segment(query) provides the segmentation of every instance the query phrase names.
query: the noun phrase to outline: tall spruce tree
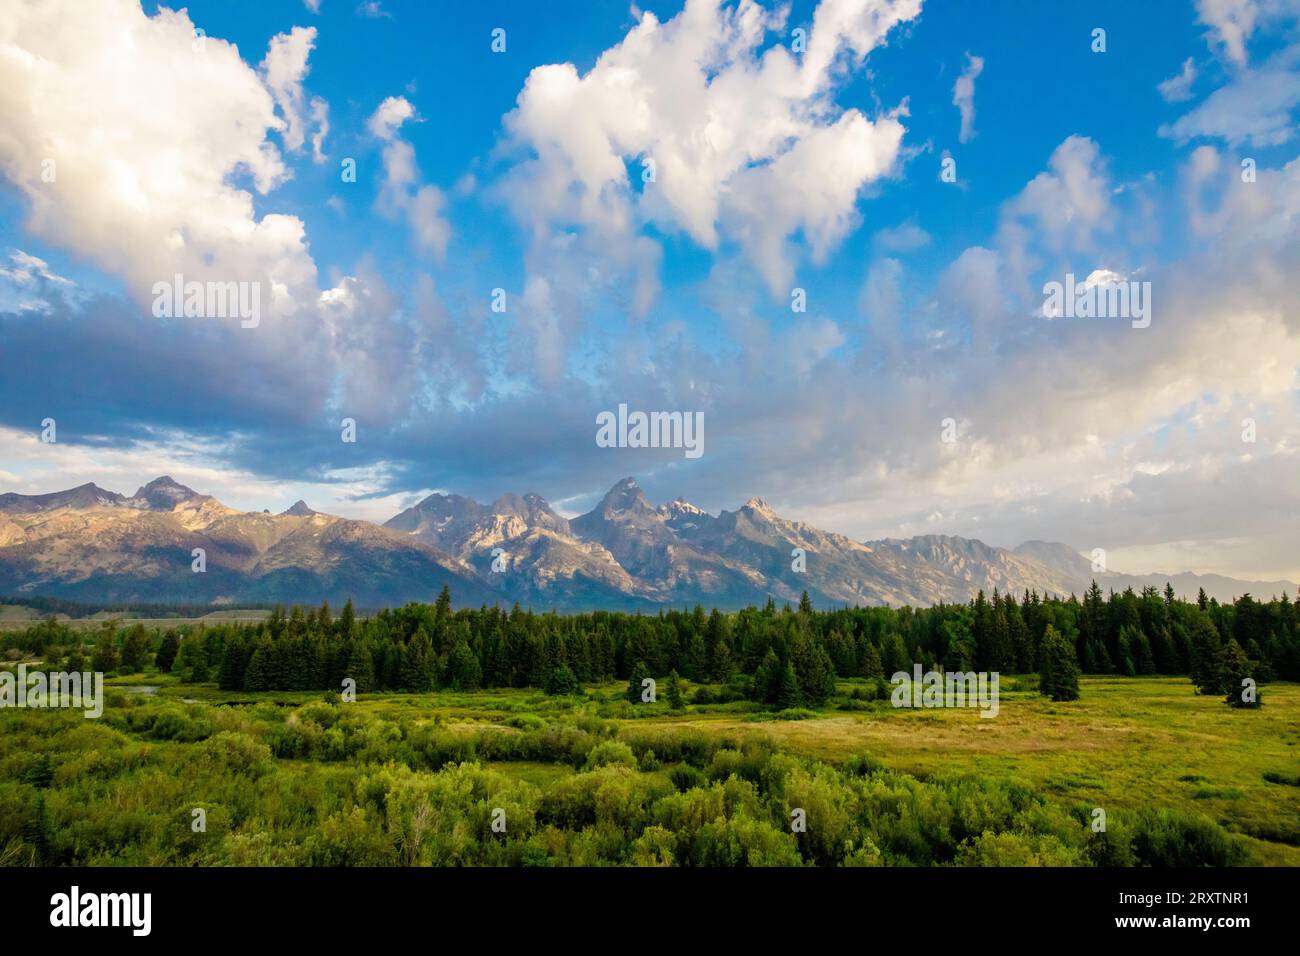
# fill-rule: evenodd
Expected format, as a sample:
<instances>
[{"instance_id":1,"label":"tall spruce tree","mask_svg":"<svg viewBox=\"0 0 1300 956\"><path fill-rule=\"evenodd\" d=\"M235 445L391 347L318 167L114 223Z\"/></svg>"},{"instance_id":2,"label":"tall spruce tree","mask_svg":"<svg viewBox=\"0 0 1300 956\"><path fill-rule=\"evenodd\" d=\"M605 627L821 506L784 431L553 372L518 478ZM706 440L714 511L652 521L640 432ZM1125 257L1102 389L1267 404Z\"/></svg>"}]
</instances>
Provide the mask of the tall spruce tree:
<instances>
[{"instance_id":1,"label":"tall spruce tree","mask_svg":"<svg viewBox=\"0 0 1300 956\"><path fill-rule=\"evenodd\" d=\"M670 672L667 685L667 696L670 708L673 710L682 710L685 706L685 702L682 691L680 678L676 670Z\"/></svg>"},{"instance_id":2,"label":"tall spruce tree","mask_svg":"<svg viewBox=\"0 0 1300 956\"><path fill-rule=\"evenodd\" d=\"M1071 701L1079 698L1079 688L1078 684L1079 670L1076 662L1074 650L1053 626L1049 624L1045 631L1042 652L1040 679L1040 692L1054 701Z\"/></svg>"},{"instance_id":3,"label":"tall spruce tree","mask_svg":"<svg viewBox=\"0 0 1300 956\"><path fill-rule=\"evenodd\" d=\"M626 691L626 697L631 703L638 704L643 702L643 682L651 677L649 670L643 661L638 660L633 666Z\"/></svg>"},{"instance_id":4,"label":"tall spruce tree","mask_svg":"<svg viewBox=\"0 0 1300 956\"><path fill-rule=\"evenodd\" d=\"M1222 652L1222 670L1226 691L1225 702L1235 708L1256 708L1261 706L1262 699L1258 689L1257 666L1251 661L1236 640L1232 638Z\"/></svg>"}]
</instances>

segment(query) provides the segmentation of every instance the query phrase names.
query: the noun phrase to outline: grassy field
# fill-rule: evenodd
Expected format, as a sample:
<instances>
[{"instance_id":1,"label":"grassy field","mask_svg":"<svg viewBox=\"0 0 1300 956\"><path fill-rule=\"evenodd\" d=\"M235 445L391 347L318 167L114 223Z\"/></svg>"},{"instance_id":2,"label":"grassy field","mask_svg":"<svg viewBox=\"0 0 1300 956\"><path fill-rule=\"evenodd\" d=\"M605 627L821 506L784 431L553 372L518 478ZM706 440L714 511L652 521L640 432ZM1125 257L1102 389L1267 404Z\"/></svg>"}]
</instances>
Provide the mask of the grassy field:
<instances>
[{"instance_id":1,"label":"grassy field","mask_svg":"<svg viewBox=\"0 0 1300 956\"><path fill-rule=\"evenodd\" d=\"M921 777L953 772L1027 780L1048 792L1106 809L1166 806L1205 813L1231 831L1246 835L1262 860L1275 865L1300 865L1300 684L1275 684L1267 687L1267 705L1257 711L1231 710L1218 699L1195 695L1183 678L1083 678L1080 701L1058 705L1033 693L1003 692L999 716L981 720L975 711L956 709L907 710L885 706L870 714L827 714L822 719L766 723L760 726L784 749L835 762L865 751L890 767ZM721 733L747 726L723 714L657 720ZM1270 783L1266 774L1292 783Z\"/></svg>"},{"instance_id":2,"label":"grassy field","mask_svg":"<svg viewBox=\"0 0 1300 956\"><path fill-rule=\"evenodd\" d=\"M1279 683L1266 687L1266 706L1256 711L1233 710L1217 699L1196 695L1185 678L1083 678L1081 700L1060 705L1005 681L998 717L984 719L973 709L902 709L877 701L860 713L828 709L806 719L783 720L736 705L693 707L675 714L663 702L629 709L622 699L624 684L589 687L587 703L547 697L534 689L377 695L359 700L355 706L384 720L415 715L466 732L525 713L548 719L592 709L622 726L646 734L692 731L727 740L767 737L782 751L837 764L860 754L922 779L956 773L1027 781L1047 793L1106 809L1158 806L1203 813L1246 839L1264 864L1300 866L1300 685ZM319 699L317 692L225 695L210 686L172 685L164 677L160 695L248 704L265 697L289 704ZM496 769L542 786L573 770L562 764L502 761ZM846 695L856 684L845 680L839 687Z\"/></svg>"},{"instance_id":3,"label":"grassy field","mask_svg":"<svg viewBox=\"0 0 1300 956\"><path fill-rule=\"evenodd\" d=\"M1267 684L1259 711L1237 711L1193 692L1186 678L1084 678L1081 701L1056 705L1013 678L1004 680L999 715L989 720L968 709L895 710L888 702L852 700L856 682L842 682L830 708L776 715L746 702L671 709L664 703L629 705L621 683L588 687L584 698L551 698L534 689L364 695L354 704L326 705L320 692L222 693L213 685L182 684L166 674L111 678L109 703L100 722L52 711L0 712L0 804L30 808L32 770L46 746L52 759L45 803L57 839L60 824L75 834L78 858L96 862L175 863L167 834L134 838L156 846L141 856L98 830L151 830L161 805L211 805L218 821L229 819L221 861L277 862L279 851L258 841L257 829L283 828L286 843L334 827L340 847L361 844L361 823L341 811L307 825L330 798L343 809L394 767L425 781L446 775L435 771L468 761L521 788L520 802L544 807L553 794L612 771L587 750L627 742L638 755L617 769L658 799L672 792L683 740L738 750L750 743L790 755L842 769L856 761L947 786L957 778L1031 789L1047 803L1078 812L1096 807L1113 814L1164 808L1207 817L1248 846L1251 863L1300 866L1300 684ZM250 761L259 766L249 793L232 790L231 773L211 761L234 760L236 780ZM213 736L240 737L253 756L213 755ZM314 742L300 751L285 751L284 733L310 726ZM541 760L511 750L510 743L526 739L549 747ZM343 717L320 717L320 707Z\"/></svg>"}]
</instances>

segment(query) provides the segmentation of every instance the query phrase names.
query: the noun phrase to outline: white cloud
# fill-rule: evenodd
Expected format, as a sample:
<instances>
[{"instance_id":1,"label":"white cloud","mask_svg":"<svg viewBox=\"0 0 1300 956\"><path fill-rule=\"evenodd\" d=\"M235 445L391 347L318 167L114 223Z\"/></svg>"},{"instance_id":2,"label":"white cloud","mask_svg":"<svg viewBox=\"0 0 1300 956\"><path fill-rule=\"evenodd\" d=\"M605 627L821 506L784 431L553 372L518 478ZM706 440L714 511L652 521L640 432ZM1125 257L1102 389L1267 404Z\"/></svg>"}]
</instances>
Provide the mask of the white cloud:
<instances>
[{"instance_id":1,"label":"white cloud","mask_svg":"<svg viewBox=\"0 0 1300 956\"><path fill-rule=\"evenodd\" d=\"M6 118L0 141L0 169L25 197L31 211L26 225L33 234L81 253L109 272L122 276L134 301L147 305L153 283L181 272L191 279L262 281L270 293L263 297L263 313L289 314L305 292L314 300L315 266L307 252L302 221L280 213L255 216L251 195L230 181L246 172L259 192L266 193L288 175L279 152L266 135L287 125L275 115L273 94L232 45L211 35L199 42L187 13L164 9L147 18L134 0L106 0L89 5L67 0L38 4L7 4L0 8L0 114ZM54 162L55 182L41 179L45 160ZM278 79L287 80L293 71L273 66Z\"/></svg>"},{"instance_id":2,"label":"white cloud","mask_svg":"<svg viewBox=\"0 0 1300 956\"><path fill-rule=\"evenodd\" d=\"M314 97L311 102L311 119L316 128L312 138L312 149L313 159L317 164L325 161L326 157L323 151L323 143L329 132L329 107L326 101L318 97Z\"/></svg>"},{"instance_id":3,"label":"white cloud","mask_svg":"<svg viewBox=\"0 0 1300 956\"><path fill-rule=\"evenodd\" d=\"M969 142L975 135L974 127L975 109L974 104L975 82L983 70L984 64L983 58L966 53L966 66L955 83L953 90L953 105L958 107L961 119L959 142L964 143Z\"/></svg>"},{"instance_id":4,"label":"white cloud","mask_svg":"<svg viewBox=\"0 0 1300 956\"><path fill-rule=\"evenodd\" d=\"M15 248L9 253L10 268L0 263L0 312L20 312L49 313L52 308L47 296L47 292L52 286L61 296L73 292L76 283L52 271L46 261Z\"/></svg>"},{"instance_id":5,"label":"white cloud","mask_svg":"<svg viewBox=\"0 0 1300 956\"><path fill-rule=\"evenodd\" d=\"M434 185L422 185L416 164L414 146L397 137L400 126L417 116L413 105L403 97L389 97L383 101L368 121L367 126L373 135L385 143L384 150L385 179L375 206L385 216L404 215L414 235L417 247L440 261L444 258L451 232L450 225L445 216L446 199L442 191Z\"/></svg>"},{"instance_id":6,"label":"white cloud","mask_svg":"<svg viewBox=\"0 0 1300 956\"><path fill-rule=\"evenodd\" d=\"M895 353L901 345L901 326L904 314L904 306L902 289L903 269L898 259L884 258L872 263L859 295L858 307L860 312L866 319L877 343Z\"/></svg>"},{"instance_id":7,"label":"white cloud","mask_svg":"<svg viewBox=\"0 0 1300 956\"><path fill-rule=\"evenodd\" d=\"M402 124L415 116L415 108L405 97L395 96L386 97L367 122L367 127L373 136L384 141L391 141Z\"/></svg>"},{"instance_id":8,"label":"white cloud","mask_svg":"<svg viewBox=\"0 0 1300 956\"><path fill-rule=\"evenodd\" d=\"M1180 72L1158 84L1158 90L1165 101L1170 103L1186 101L1192 97L1191 88L1197 76L1197 72L1193 57L1187 57L1183 64Z\"/></svg>"},{"instance_id":9,"label":"white cloud","mask_svg":"<svg viewBox=\"0 0 1300 956\"><path fill-rule=\"evenodd\" d=\"M65 286L72 285L72 281L51 271L46 261L21 250L15 249L10 251L9 261L13 263L12 269L0 264L0 277L17 285L33 285L39 279Z\"/></svg>"},{"instance_id":10,"label":"white cloud","mask_svg":"<svg viewBox=\"0 0 1300 956\"><path fill-rule=\"evenodd\" d=\"M908 252L923 248L931 242L931 235L914 222L908 221L897 226L878 230L872 238L873 245L876 249L886 252Z\"/></svg>"},{"instance_id":11,"label":"white cloud","mask_svg":"<svg viewBox=\"0 0 1300 956\"><path fill-rule=\"evenodd\" d=\"M903 132L902 125L890 117L874 124L855 111L849 111L832 126L809 129L794 146L767 165L739 170L731 178L720 205L730 230L755 263L773 297L788 296L798 259L790 237L800 233L815 264L822 264L837 245L857 226L856 198L863 184L885 174L897 155Z\"/></svg>"},{"instance_id":12,"label":"white cloud","mask_svg":"<svg viewBox=\"0 0 1300 956\"><path fill-rule=\"evenodd\" d=\"M688 0L684 10L666 23L647 12L619 44L605 51L585 76L569 63L534 68L505 122L511 144L535 154L519 166L505 191L515 211L536 237L565 226L584 226L625 242L647 220L684 232L705 249L717 249L722 238L735 239L753 259L774 295L786 294L797 256L789 238L801 231L817 256L824 256L856 222L855 204L863 186L891 170L904 132L895 112L873 122L857 110L836 109L830 95L849 65L860 63L894 25L917 17L921 0L824 0L816 10L806 52L799 57L779 42L759 52L768 32L783 27L786 10L770 14L752 0L724 8L717 0ZM639 179L646 159L654 163L654 182L634 187L627 173L629 161ZM775 198L774 215L761 215L761 205Z\"/></svg>"},{"instance_id":13,"label":"white cloud","mask_svg":"<svg viewBox=\"0 0 1300 956\"><path fill-rule=\"evenodd\" d=\"M0 492L42 494L92 482L104 489L130 495L151 479L167 474L201 494L211 495L229 507L249 511L282 511L300 498L322 513L382 523L409 504L405 495L381 493L391 479L390 463L380 462L363 469L332 471L315 481L276 480L230 465L227 448L219 442L201 441L181 432L167 432L126 447L112 447L100 442L85 444L39 442L38 433L0 427L0 442L6 450L6 463L12 470L0 471Z\"/></svg>"},{"instance_id":14,"label":"white cloud","mask_svg":"<svg viewBox=\"0 0 1300 956\"><path fill-rule=\"evenodd\" d=\"M1100 148L1090 138L1073 135L1059 145L1048 162L1048 169L1034 177L1016 198L1005 204L1004 215L1013 219L1026 220L1036 227L1040 235L1054 251L1066 248L1088 248L1097 232L1106 232L1112 224L1112 189Z\"/></svg>"},{"instance_id":15,"label":"white cloud","mask_svg":"<svg viewBox=\"0 0 1300 956\"><path fill-rule=\"evenodd\" d=\"M1244 144L1256 147L1276 146L1294 139L1298 129L1293 115L1300 104L1300 44L1295 44L1276 53L1258 69L1243 69L1225 85L1214 92L1195 108L1171 124L1161 125L1159 134L1182 142L1199 137L1221 138L1232 146Z\"/></svg>"},{"instance_id":16,"label":"white cloud","mask_svg":"<svg viewBox=\"0 0 1300 956\"><path fill-rule=\"evenodd\" d=\"M294 27L290 33L277 35L270 42L268 51L260 67L266 83L287 125L282 136L287 149L294 151L301 149L304 142L303 95L302 81L308 70L307 62L316 38L316 28ZM317 100L312 105L315 113Z\"/></svg>"},{"instance_id":17,"label":"white cloud","mask_svg":"<svg viewBox=\"0 0 1300 956\"><path fill-rule=\"evenodd\" d=\"M1256 0L1197 0L1196 6L1199 21L1209 27L1213 38L1222 48L1228 59L1235 64L1244 65L1247 59L1246 42L1254 31L1261 4Z\"/></svg>"}]
</instances>

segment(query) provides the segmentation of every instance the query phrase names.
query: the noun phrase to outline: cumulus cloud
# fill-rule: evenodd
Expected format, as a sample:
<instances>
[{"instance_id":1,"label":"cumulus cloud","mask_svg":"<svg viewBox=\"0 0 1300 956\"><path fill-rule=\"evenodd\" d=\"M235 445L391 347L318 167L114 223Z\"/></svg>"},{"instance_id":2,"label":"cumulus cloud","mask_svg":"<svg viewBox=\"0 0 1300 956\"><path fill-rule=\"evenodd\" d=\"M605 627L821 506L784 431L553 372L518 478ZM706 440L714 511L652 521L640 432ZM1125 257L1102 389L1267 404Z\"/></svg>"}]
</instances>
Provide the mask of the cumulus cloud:
<instances>
[{"instance_id":1,"label":"cumulus cloud","mask_svg":"<svg viewBox=\"0 0 1300 956\"><path fill-rule=\"evenodd\" d=\"M1257 69L1244 69L1189 112L1171 124L1162 125L1159 130L1160 135L1183 142L1200 137L1221 139L1234 146L1245 144L1254 147L1275 146L1292 140L1297 134L1295 114L1300 104L1300 44L1294 44L1277 52Z\"/></svg>"},{"instance_id":2,"label":"cumulus cloud","mask_svg":"<svg viewBox=\"0 0 1300 956\"><path fill-rule=\"evenodd\" d=\"M282 138L287 149L294 151L302 149L305 137L303 109L304 97L302 82L308 69L307 62L316 38L316 28L294 27L289 33L277 35L271 40L267 54L260 67L267 85L286 123ZM318 103L324 105L324 100L314 100L312 104L313 116L320 122Z\"/></svg>"},{"instance_id":3,"label":"cumulus cloud","mask_svg":"<svg viewBox=\"0 0 1300 956\"><path fill-rule=\"evenodd\" d=\"M975 136L974 125L975 112L974 101L976 80L983 70L984 64L983 58L967 53L965 67L955 83L953 90L953 105L959 109L961 120L959 142L964 143L969 142Z\"/></svg>"},{"instance_id":4,"label":"cumulus cloud","mask_svg":"<svg viewBox=\"0 0 1300 956\"><path fill-rule=\"evenodd\" d=\"M385 143L383 150L385 179L375 205L381 213L390 217L404 215L413 233L417 248L440 261L444 259L451 232L450 224L445 215L446 197L437 186L422 183L416 164L414 146L396 136L401 126L416 117L414 106L403 97L389 97L383 101L366 124L372 135Z\"/></svg>"},{"instance_id":5,"label":"cumulus cloud","mask_svg":"<svg viewBox=\"0 0 1300 956\"><path fill-rule=\"evenodd\" d=\"M886 252L909 252L928 246L932 238L929 233L912 221L908 221L897 226L885 228L875 233L872 239L873 245L876 249Z\"/></svg>"},{"instance_id":6,"label":"cumulus cloud","mask_svg":"<svg viewBox=\"0 0 1300 956\"><path fill-rule=\"evenodd\" d=\"M391 141L402 124L416 115L414 106L403 97L390 96L384 99L367 122L367 127L373 136L384 141Z\"/></svg>"},{"instance_id":7,"label":"cumulus cloud","mask_svg":"<svg viewBox=\"0 0 1300 956\"><path fill-rule=\"evenodd\" d=\"M654 498L683 494L714 510L760 492L792 516L861 537L940 527L1005 543L1043 535L1150 556L1191 536L1188 561L1246 562L1230 535L1255 532L1295 498L1296 374L1300 355L1300 160L1260 165L1256 183L1240 184L1231 145L1198 145L1154 212L1112 178L1099 143L1076 135L1041 155L1042 171L1004 202L989 234L913 269L907 254L931 241L914 222L876 230L854 286L862 316L846 318L843 302L813 296L810 315L773 319L772 294L784 299L805 257L827 257L859 224L861 195L896 166L907 114L895 108L872 116L833 104L840 83L917 5L825 0L801 58L775 39L785 21L753 5L694 2L668 23L646 16L585 75L565 64L533 71L506 126L505 160L525 154L500 190L525 230L524 268L502 317L459 299L455 283L432 269L410 290L391 289L364 259L320 286L297 218L253 213L287 174L288 114L261 72L213 37L199 61L187 16L162 10L153 18L115 0L94 7L2 8L0 48L0 162L29 207L33 234L125 278L129 291L173 269L237 277L245 267L276 277L293 312L241 339L236 328L141 319L140 309L106 296L79 303L36 257L5 261L0 279L48 302L45 312L0 310L5 346L25 359L0 377L0 420L12 424L58 418L61 447L83 455L46 463L25 489L49 490L63 473L98 477L97 466L132 473L103 483L129 489L181 456L189 484L250 505L267 501L260 480L331 511L327 498L288 490L334 483L356 496L435 487L486 497L521 489L565 499L634 472ZM641 408L703 410L710 425L709 454L695 463L594 446L592 416L622 400ZM1065 270L1133 277L1142 264L1156 294L1152 326L1041 317L1041 279ZM422 183L404 125L418 118L411 102L395 96L380 103L367 127L385 156L379 211L419 220ZM717 251L706 278L672 290L672 319L658 322L660 248L651 226ZM1186 261L1150 263L1127 245L1142 222L1173 223ZM1295 568L1295 522L1276 521L1281 533L1262 541L1259 570ZM149 51L139 61L106 63L102 50L116 42ZM1244 462L1239 421L1257 418L1261 439ZM357 417L363 443L341 445L337 419ZM40 181L41 159L57 145L57 184ZM1232 69L1229 83L1268 72L1267 62ZM959 422L955 446L938 440L945 418ZM641 183L642 159L655 159L655 181ZM196 452L184 444L194 434L216 437Z\"/></svg>"},{"instance_id":8,"label":"cumulus cloud","mask_svg":"<svg viewBox=\"0 0 1300 956\"><path fill-rule=\"evenodd\" d=\"M1063 267L1071 253L1096 252L1101 239L1113 231L1116 220L1114 201L1118 191L1111 181L1105 160L1097 143L1089 138L1073 134L1056 147L1048 161L1048 168L1036 176L1015 196L1003 203L997 245L1008 284L1025 286L1031 273L1043 266L1045 256L1052 254Z\"/></svg>"},{"instance_id":9,"label":"cumulus cloud","mask_svg":"<svg viewBox=\"0 0 1300 956\"><path fill-rule=\"evenodd\" d=\"M716 250L723 239L736 240L747 252L774 295L786 294L796 261L790 236L804 233L816 256L823 256L855 225L855 204L864 185L888 173L897 157L903 131L899 111L871 120L857 110L835 108L830 95L847 68L862 61L895 25L918 16L921 0L823 0L815 12L805 54L795 54L778 42L759 52L768 34L784 26L785 11L770 13L751 0L725 8L718 0L688 0L684 10L666 23L647 12L619 44L605 51L586 75L569 63L534 68L505 123L511 144L532 154L516 171L506 191L519 218L537 235L571 224L595 228L610 236L630 236L647 220L684 233L705 249ZM766 217L757 210L774 196L779 207ZM628 176L628 162L633 164L637 183Z\"/></svg>"},{"instance_id":10,"label":"cumulus cloud","mask_svg":"<svg viewBox=\"0 0 1300 956\"><path fill-rule=\"evenodd\" d=\"M232 434L313 429L336 396L356 396L362 371L380 380L398 373L335 365L329 313L324 311L302 220L280 213L257 214L245 181L266 196L289 175L273 133L293 139L287 115L297 115L312 30L275 37L260 71L242 60L235 46L215 36L198 37L186 13L163 8L150 18L131 0L109 0L91 5L56 1L0 7L0 169L26 201L28 232L121 279L126 301L85 290L73 295L46 278L42 314L21 310L0 316L6 347L32 361L31 375L5 375L2 405L8 422L55 415L67 440L113 432L117 441L139 441L156 429L205 429ZM153 317L154 283L171 283L178 273L187 282L248 282L260 289L261 321L253 328L242 328L238 319ZM75 394L50 390L45 376L81 383Z\"/></svg>"},{"instance_id":11,"label":"cumulus cloud","mask_svg":"<svg viewBox=\"0 0 1300 956\"><path fill-rule=\"evenodd\" d=\"M1199 21L1209 27L1212 40L1224 53L1231 62L1243 66L1247 59L1246 42L1254 31L1261 6L1260 0L1197 0L1196 6Z\"/></svg>"},{"instance_id":12,"label":"cumulus cloud","mask_svg":"<svg viewBox=\"0 0 1300 956\"><path fill-rule=\"evenodd\" d=\"M198 38L186 13L165 9L148 18L134 0L108 0L90 6L66 0L39 5L8 4L0 12L0 114L6 118L0 141L0 168L29 203L28 229L39 237L76 251L110 272L123 276L134 300L146 303L153 283L179 272L193 279L260 281L267 287L262 309L286 315L306 296L314 299L315 266L307 252L302 221L290 215L255 215L251 194L230 183L239 173L248 174L257 192L266 193L287 176L286 166L267 133L290 129L275 113L276 95L286 95L294 68L284 66L283 52L268 57L282 94L275 94L229 43L215 37ZM41 175L47 167L55 172L51 183ZM303 34L293 47L303 53Z\"/></svg>"},{"instance_id":13,"label":"cumulus cloud","mask_svg":"<svg viewBox=\"0 0 1300 956\"><path fill-rule=\"evenodd\" d=\"M47 313L53 309L48 296L53 295L66 297L76 285L73 281L52 271L45 260L14 248L9 254L10 266L0 265L0 311L31 312Z\"/></svg>"},{"instance_id":14,"label":"cumulus cloud","mask_svg":"<svg viewBox=\"0 0 1300 956\"><path fill-rule=\"evenodd\" d=\"M1180 72L1158 84L1158 90L1165 101L1170 103L1186 101L1192 97L1191 88L1197 76L1197 72L1193 57L1188 57L1184 62Z\"/></svg>"},{"instance_id":15,"label":"cumulus cloud","mask_svg":"<svg viewBox=\"0 0 1300 956\"><path fill-rule=\"evenodd\" d=\"M329 107L326 101L318 97L313 97L311 104L311 120L315 127L311 142L313 159L317 163L323 163L326 158L323 148L324 141L329 132Z\"/></svg>"}]
</instances>

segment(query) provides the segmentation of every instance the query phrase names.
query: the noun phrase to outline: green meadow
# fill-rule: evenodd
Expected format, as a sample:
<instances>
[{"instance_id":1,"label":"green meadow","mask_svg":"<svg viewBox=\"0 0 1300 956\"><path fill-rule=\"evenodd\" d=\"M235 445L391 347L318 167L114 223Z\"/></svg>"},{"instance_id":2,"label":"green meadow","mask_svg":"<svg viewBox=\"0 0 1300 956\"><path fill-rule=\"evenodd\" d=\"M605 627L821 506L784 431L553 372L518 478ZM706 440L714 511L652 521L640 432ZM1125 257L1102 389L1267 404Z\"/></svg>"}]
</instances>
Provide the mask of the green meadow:
<instances>
[{"instance_id":1,"label":"green meadow","mask_svg":"<svg viewBox=\"0 0 1300 956\"><path fill-rule=\"evenodd\" d=\"M1079 700L1055 704L1037 692L1037 677L1003 678L998 716L982 719L977 709L901 709L869 692L867 680L840 680L824 707L774 712L746 700L672 708L663 700L630 704L625 681L586 685L581 695L549 696L535 689L362 693L354 703L320 691L231 692L151 671L110 679L104 717L90 721L74 711L0 709L0 862L10 865L462 865L1178 865L1300 865L1300 684L1267 684L1261 709L1232 709L1216 696L1197 695L1186 677L1084 677ZM701 687L685 683L688 701Z\"/></svg>"}]
</instances>

